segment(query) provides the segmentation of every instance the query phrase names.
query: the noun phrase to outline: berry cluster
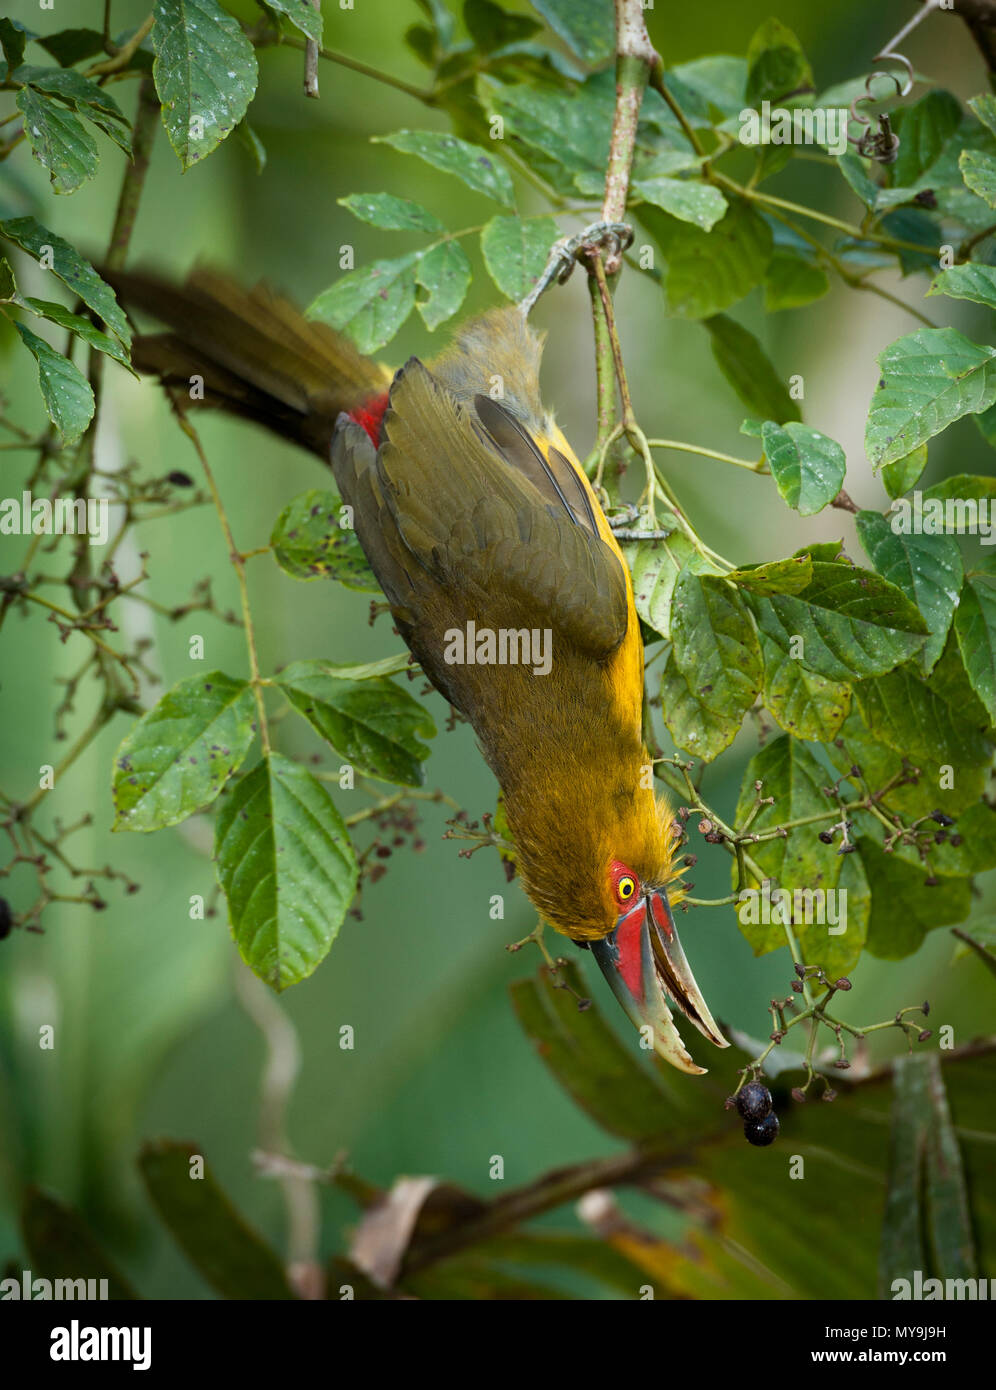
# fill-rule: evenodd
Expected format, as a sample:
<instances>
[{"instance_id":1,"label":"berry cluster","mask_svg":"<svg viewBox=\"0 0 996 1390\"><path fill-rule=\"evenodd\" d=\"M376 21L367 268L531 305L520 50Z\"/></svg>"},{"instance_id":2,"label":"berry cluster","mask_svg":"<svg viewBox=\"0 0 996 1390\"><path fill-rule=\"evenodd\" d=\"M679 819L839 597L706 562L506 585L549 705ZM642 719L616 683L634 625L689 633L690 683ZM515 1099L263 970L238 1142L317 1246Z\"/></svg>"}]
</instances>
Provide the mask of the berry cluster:
<instances>
[{"instance_id":1,"label":"berry cluster","mask_svg":"<svg viewBox=\"0 0 996 1390\"><path fill-rule=\"evenodd\" d=\"M751 1146L768 1147L778 1135L780 1126L772 1107L772 1095L766 1086L758 1080L752 1080L742 1087L732 1102L744 1123L744 1134Z\"/></svg>"}]
</instances>

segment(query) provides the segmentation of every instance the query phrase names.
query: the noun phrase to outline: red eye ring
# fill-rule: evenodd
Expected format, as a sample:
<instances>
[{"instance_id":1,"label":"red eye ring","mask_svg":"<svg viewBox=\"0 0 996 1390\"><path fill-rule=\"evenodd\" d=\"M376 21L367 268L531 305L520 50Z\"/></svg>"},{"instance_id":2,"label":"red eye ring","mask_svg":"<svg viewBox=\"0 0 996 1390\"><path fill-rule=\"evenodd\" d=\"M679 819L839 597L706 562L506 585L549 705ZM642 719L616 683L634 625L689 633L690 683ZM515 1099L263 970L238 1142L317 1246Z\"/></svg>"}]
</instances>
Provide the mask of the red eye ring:
<instances>
[{"instance_id":1,"label":"red eye ring","mask_svg":"<svg viewBox=\"0 0 996 1390\"><path fill-rule=\"evenodd\" d=\"M618 904L623 907L631 905L637 896L640 888L639 881L635 874L622 861L614 860L610 865L610 876L614 895Z\"/></svg>"}]
</instances>

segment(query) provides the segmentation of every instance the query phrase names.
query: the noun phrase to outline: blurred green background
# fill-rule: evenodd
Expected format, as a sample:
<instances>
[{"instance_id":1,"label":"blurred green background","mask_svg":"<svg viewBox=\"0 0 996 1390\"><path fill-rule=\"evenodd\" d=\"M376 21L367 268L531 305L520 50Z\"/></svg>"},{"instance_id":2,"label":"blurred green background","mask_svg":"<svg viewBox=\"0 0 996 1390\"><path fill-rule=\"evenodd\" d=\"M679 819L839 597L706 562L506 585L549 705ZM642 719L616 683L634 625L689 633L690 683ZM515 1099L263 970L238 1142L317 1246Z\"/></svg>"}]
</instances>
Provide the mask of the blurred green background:
<instances>
[{"instance_id":1,"label":"blurred green background","mask_svg":"<svg viewBox=\"0 0 996 1390\"><path fill-rule=\"evenodd\" d=\"M285 1223L278 1186L253 1175L264 1042L233 991L238 959L222 917L189 921L188 897L213 889L208 821L153 836L110 836L110 759L129 722L121 715L49 796L46 809L68 822L91 810L95 824L69 842L77 862L120 865L142 885L135 897L110 884L106 912L52 906L42 936L19 933L0 944L0 1264L19 1250L15 1205L28 1179L79 1205L147 1296L203 1297L210 1293L151 1217L132 1164L141 1138L164 1134L195 1141L246 1215L282 1249ZM425 853L395 855L314 976L281 999L298 1035L303 1064L288 1118L295 1153L321 1165L345 1149L362 1175L385 1185L400 1173L437 1173L490 1197L489 1157L504 1155L506 1186L614 1147L558 1090L517 1028L505 993L508 982L539 964L534 950L509 957L502 947L532 929L534 913L489 850L464 861L442 836L444 811L424 809ZM204 259L251 281L264 276L304 304L337 277L340 246L354 244L359 262L403 248L404 236L357 224L335 201L347 193L386 190L422 201L454 228L491 216L463 186L368 137L443 121L405 95L324 63L319 103L302 98L300 53L269 50L260 55L260 89L249 116L270 157L261 176L234 139L185 176L160 131L133 243L132 260L177 273ZM804 374L806 420L846 445L849 491L860 505L886 505L860 448L876 353L914 322L878 299L837 288L813 307L762 321L756 294L735 312L760 335L782 372ZM702 327L664 319L646 283L629 274L620 287L618 312L635 401L645 431L739 452L741 409L718 374ZM667 454L666 466L695 523L710 544L737 562L765 559L843 532L852 555L860 554L847 518L837 511L806 521L789 514L768 484L708 460ZM252 600L265 668L312 656L352 662L397 651L387 619L368 627L368 599L326 582L296 583L265 557L251 561ZM61 756L52 734L59 685L84 655L80 637L63 646L35 613L6 625L0 664L0 766L7 791L26 796L37 785L38 767ZM325 481L314 461L240 424L205 418L201 430L241 547L265 545L274 518L293 495ZM866 1022L929 994L937 1023L955 1023L958 1042L992 1024L982 967L970 959L948 969L953 941L942 931L904 963L862 962L843 1015ZM766 1002L791 976L786 951L755 961L726 908L685 918L685 949L716 1017L758 1035L767 1033ZM119 568L125 581L148 550L151 595L167 606L183 602L198 579L210 574L222 609L238 603L215 513L204 507L140 527ZM71 198L56 199L25 148L0 168L0 216L33 214L96 258L106 242L124 156L104 142L100 177ZM582 457L593 442L593 377L587 297L580 276L539 303L535 319L550 332L543 387ZM818 5L784 0L773 11L799 34L823 87L857 74L911 13L910 3ZM107 408L98 448L102 468L138 459L145 477L198 468L156 390L109 364ZM132 633L153 638L150 661L167 687L201 669L246 670L242 632L200 612L174 624L127 600L118 606ZM424 75L401 40L420 12L410 0L357 0L351 11L324 0L327 45L419 84ZM742 53L768 5L718 0L707 6L659 5L647 15L652 36L669 64L716 51ZM497 790L466 726L445 733L446 708L435 694L427 699L440 728L426 776L476 816L493 807ZM984 88L983 66L955 17L937 15L906 48L918 66L965 98ZM1 324L2 387L19 422L33 429L42 419L31 362ZM966 420L933 447L930 482L951 471L989 471L984 443ZM55 12L18 0L7 12L31 29L101 25L102 0L56 0ZM716 803L730 813L753 738L745 734L705 785ZM353 1210L339 1194L322 1192L322 1251L341 1249ZM416 315L382 356L395 363L438 347ZM706 850L694 874L698 897L727 893L727 856ZM793 167L776 191L821 199L822 166ZM278 734L285 751L318 752L310 733L287 722ZM114 0L116 30L139 23L147 0ZM5 497L21 488L19 455L2 453ZM0 571L16 570L23 541L2 538ZM472 309L496 298L477 259ZM22 868L7 883L20 907L33 889ZM203 634L207 665L190 663L188 639ZM55 1051L38 1049L38 1026L55 1023ZM506 893L505 921L489 919L491 894ZM917 279L890 286L914 301L926 285ZM18 265L25 292L42 292L30 265ZM838 179L839 214L853 217L855 206ZM339 1027L355 1028L355 1050L339 1050ZM364 804L357 792L337 794L345 814ZM966 309L962 327L983 335L987 328ZM119 101L134 101L132 84L117 85ZM606 995L585 958L593 994ZM90 713L84 690L76 717Z\"/></svg>"}]
</instances>

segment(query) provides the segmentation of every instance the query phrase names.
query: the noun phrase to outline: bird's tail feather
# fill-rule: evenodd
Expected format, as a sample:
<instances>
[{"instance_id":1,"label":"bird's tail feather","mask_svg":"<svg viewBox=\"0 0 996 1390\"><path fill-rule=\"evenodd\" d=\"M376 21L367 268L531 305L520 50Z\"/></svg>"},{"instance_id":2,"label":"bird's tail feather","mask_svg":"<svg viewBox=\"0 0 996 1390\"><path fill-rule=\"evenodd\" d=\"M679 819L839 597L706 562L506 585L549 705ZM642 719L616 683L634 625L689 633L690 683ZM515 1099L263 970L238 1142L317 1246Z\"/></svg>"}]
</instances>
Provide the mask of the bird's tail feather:
<instances>
[{"instance_id":1,"label":"bird's tail feather","mask_svg":"<svg viewBox=\"0 0 996 1390\"><path fill-rule=\"evenodd\" d=\"M192 405L213 406L254 421L307 448L327 461L337 415L354 410L387 390L392 376L386 367L360 355L351 343L324 325L308 321L295 307L263 284L249 291L217 272L198 269L179 285L146 271L102 271L128 311L138 310L163 324L169 332L136 336L132 359L138 370L158 375L165 385L182 390Z\"/></svg>"}]
</instances>

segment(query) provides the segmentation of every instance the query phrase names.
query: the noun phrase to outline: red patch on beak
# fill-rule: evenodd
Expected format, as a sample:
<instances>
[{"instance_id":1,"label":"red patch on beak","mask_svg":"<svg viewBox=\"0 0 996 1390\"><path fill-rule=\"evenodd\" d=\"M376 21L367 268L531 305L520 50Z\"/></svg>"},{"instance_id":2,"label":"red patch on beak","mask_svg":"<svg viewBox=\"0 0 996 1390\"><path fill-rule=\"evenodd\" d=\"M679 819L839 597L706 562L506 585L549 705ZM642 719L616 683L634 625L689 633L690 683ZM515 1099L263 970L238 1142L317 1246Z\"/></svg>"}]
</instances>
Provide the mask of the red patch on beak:
<instances>
[{"instance_id":1,"label":"red patch on beak","mask_svg":"<svg viewBox=\"0 0 996 1390\"><path fill-rule=\"evenodd\" d=\"M670 943L674 938L674 930L668 912L661 895L657 893L650 894L651 909L655 923L664 935L665 939Z\"/></svg>"},{"instance_id":2,"label":"red patch on beak","mask_svg":"<svg viewBox=\"0 0 996 1390\"><path fill-rule=\"evenodd\" d=\"M642 937L646 916L646 902L642 901L620 920L615 931L615 942L619 953L618 972L633 998L638 1001L643 1001L643 983Z\"/></svg>"},{"instance_id":3,"label":"red patch on beak","mask_svg":"<svg viewBox=\"0 0 996 1390\"><path fill-rule=\"evenodd\" d=\"M375 447L379 447L383 419L389 403L389 394L386 392L381 395L368 398L361 406L349 413L349 418L363 428Z\"/></svg>"}]
</instances>

